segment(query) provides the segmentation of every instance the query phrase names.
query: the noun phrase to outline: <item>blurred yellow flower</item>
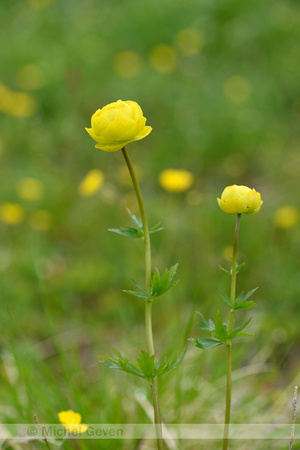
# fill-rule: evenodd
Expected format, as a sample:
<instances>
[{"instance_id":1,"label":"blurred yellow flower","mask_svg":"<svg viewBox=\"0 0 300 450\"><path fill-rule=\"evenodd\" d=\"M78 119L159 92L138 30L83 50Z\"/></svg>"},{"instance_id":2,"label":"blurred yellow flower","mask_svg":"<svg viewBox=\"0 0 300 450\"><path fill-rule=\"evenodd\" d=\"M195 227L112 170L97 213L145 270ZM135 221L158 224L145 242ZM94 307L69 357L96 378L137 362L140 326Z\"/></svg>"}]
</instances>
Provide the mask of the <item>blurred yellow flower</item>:
<instances>
[{"instance_id":1,"label":"blurred yellow flower","mask_svg":"<svg viewBox=\"0 0 300 450\"><path fill-rule=\"evenodd\" d=\"M14 92L13 95L13 101L9 108L7 112L11 115L17 117L29 117L33 116L36 112L38 108L38 105L34 97L30 94L19 92Z\"/></svg>"},{"instance_id":2,"label":"blurred yellow flower","mask_svg":"<svg viewBox=\"0 0 300 450\"><path fill-rule=\"evenodd\" d=\"M75 434L80 434L86 432L88 428L88 425L84 424L80 424L82 419L80 414L70 410L66 411L63 411L57 414L61 423L68 432Z\"/></svg>"},{"instance_id":3,"label":"blurred yellow flower","mask_svg":"<svg viewBox=\"0 0 300 450\"><path fill-rule=\"evenodd\" d=\"M159 72L164 73L170 73L176 68L177 64L177 56L176 52L174 48L168 45L162 45L158 45L154 47L151 51L149 56L150 62L153 68Z\"/></svg>"},{"instance_id":4,"label":"blurred yellow flower","mask_svg":"<svg viewBox=\"0 0 300 450\"><path fill-rule=\"evenodd\" d=\"M32 213L29 219L29 225L34 229L40 231L46 231L50 229L52 225L52 220L51 216L48 211L42 209L38 210L37 210Z\"/></svg>"},{"instance_id":5,"label":"blurred yellow flower","mask_svg":"<svg viewBox=\"0 0 300 450\"><path fill-rule=\"evenodd\" d=\"M233 252L233 246L227 246L222 249L222 256L225 260L230 261L232 260Z\"/></svg>"},{"instance_id":6,"label":"blurred yellow flower","mask_svg":"<svg viewBox=\"0 0 300 450\"><path fill-rule=\"evenodd\" d=\"M0 220L5 223L9 225L16 225L22 222L23 222L25 214L23 209L21 205L14 203L4 203L0 205Z\"/></svg>"},{"instance_id":7,"label":"blurred yellow flower","mask_svg":"<svg viewBox=\"0 0 300 450\"><path fill-rule=\"evenodd\" d=\"M32 178L24 178L20 180L19 180L16 186L16 188L18 195L22 198L26 200L32 201L40 199L43 195L44 190L43 185L39 180Z\"/></svg>"},{"instance_id":8,"label":"blurred yellow flower","mask_svg":"<svg viewBox=\"0 0 300 450\"><path fill-rule=\"evenodd\" d=\"M294 227L298 222L299 220L299 211L293 206L287 205L282 207L281 207L276 210L274 216L274 221L275 225L277 228L286 229Z\"/></svg>"},{"instance_id":9,"label":"blurred yellow flower","mask_svg":"<svg viewBox=\"0 0 300 450\"><path fill-rule=\"evenodd\" d=\"M203 47L204 43L204 37L202 32L194 28L185 28L178 32L175 38L175 43L180 53L186 56L191 56L201 51Z\"/></svg>"},{"instance_id":10,"label":"blurred yellow flower","mask_svg":"<svg viewBox=\"0 0 300 450\"><path fill-rule=\"evenodd\" d=\"M23 89L26 90L37 90L41 88L43 86L44 82L44 75L42 70L36 65L32 64L29 64L22 67L21 68L17 74L16 78L19 86Z\"/></svg>"},{"instance_id":11,"label":"blurred yellow flower","mask_svg":"<svg viewBox=\"0 0 300 450\"><path fill-rule=\"evenodd\" d=\"M126 78L130 78L136 76L140 72L141 68L141 59L139 55L135 52L131 51L122 51L115 56L113 64L115 72L120 76Z\"/></svg>"},{"instance_id":12,"label":"blurred yellow flower","mask_svg":"<svg viewBox=\"0 0 300 450\"><path fill-rule=\"evenodd\" d=\"M99 190L102 186L104 182L104 175L101 171L97 169L92 169L94 170L89 171L79 185L78 188L79 195L86 197L87 196L91 196L98 192Z\"/></svg>"},{"instance_id":13,"label":"blurred yellow flower","mask_svg":"<svg viewBox=\"0 0 300 450\"><path fill-rule=\"evenodd\" d=\"M116 102L111 103L100 109L98 109L93 115L91 121L92 128L86 128L86 130L94 140L98 143L95 147L105 151L111 152L120 150L128 143L143 139L145 137L151 132L152 128L149 126L145 126L146 120L140 107L135 101L123 101L119 100Z\"/></svg>"},{"instance_id":14,"label":"blurred yellow flower","mask_svg":"<svg viewBox=\"0 0 300 450\"><path fill-rule=\"evenodd\" d=\"M165 190L170 192L177 193L183 192L187 190L192 186L194 182L194 178L192 174L188 171L183 169L165 169L159 176L159 183Z\"/></svg>"},{"instance_id":15,"label":"blurred yellow flower","mask_svg":"<svg viewBox=\"0 0 300 450\"><path fill-rule=\"evenodd\" d=\"M231 77L227 79L224 85L224 93L226 98L230 101L234 103L239 103L243 102L248 99L251 89L250 83L249 83L248 79L242 76L237 75Z\"/></svg>"},{"instance_id":16,"label":"blurred yellow flower","mask_svg":"<svg viewBox=\"0 0 300 450\"><path fill-rule=\"evenodd\" d=\"M221 199L218 198L217 200L220 207L225 213L232 214L256 214L260 211L262 203L261 197L260 193L256 192L255 189L248 188L250 187L233 185L225 188L222 194Z\"/></svg>"}]
</instances>

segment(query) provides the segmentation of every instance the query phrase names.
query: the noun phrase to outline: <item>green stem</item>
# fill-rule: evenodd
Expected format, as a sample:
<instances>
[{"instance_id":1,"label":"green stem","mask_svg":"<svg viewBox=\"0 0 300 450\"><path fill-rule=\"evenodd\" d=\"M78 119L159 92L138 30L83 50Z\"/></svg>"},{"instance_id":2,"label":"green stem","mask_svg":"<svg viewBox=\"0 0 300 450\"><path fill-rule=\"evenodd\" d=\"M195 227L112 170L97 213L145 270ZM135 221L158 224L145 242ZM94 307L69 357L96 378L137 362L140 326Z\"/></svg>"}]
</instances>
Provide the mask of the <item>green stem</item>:
<instances>
[{"instance_id":1,"label":"green stem","mask_svg":"<svg viewBox=\"0 0 300 450\"><path fill-rule=\"evenodd\" d=\"M151 293L151 248L149 230L144 204L140 188L132 165L128 154L124 146L122 150L123 155L129 171L139 206L141 218L143 226L145 250L145 283L147 292ZM158 380L156 376L152 381L151 386L153 399L154 413L154 419L156 428L157 444L159 450L163 450L162 429L162 424L160 410L158 386ZM155 354L153 338L152 323L152 299L150 299L145 301L145 324L146 338L149 354L153 355Z\"/></svg>"},{"instance_id":2,"label":"green stem","mask_svg":"<svg viewBox=\"0 0 300 450\"><path fill-rule=\"evenodd\" d=\"M230 339L227 345L227 370L226 393L226 398L225 419L224 424L223 445L222 449L227 450L228 446L229 427L230 423L231 407L232 376L232 339ZM236 294L236 278L237 256L237 252L238 236L241 218L241 214L238 214L236 224L234 236L233 255L232 259L231 280L230 300L233 307L230 309L228 330L228 334L231 334L233 331L234 317L234 305Z\"/></svg>"}]
</instances>

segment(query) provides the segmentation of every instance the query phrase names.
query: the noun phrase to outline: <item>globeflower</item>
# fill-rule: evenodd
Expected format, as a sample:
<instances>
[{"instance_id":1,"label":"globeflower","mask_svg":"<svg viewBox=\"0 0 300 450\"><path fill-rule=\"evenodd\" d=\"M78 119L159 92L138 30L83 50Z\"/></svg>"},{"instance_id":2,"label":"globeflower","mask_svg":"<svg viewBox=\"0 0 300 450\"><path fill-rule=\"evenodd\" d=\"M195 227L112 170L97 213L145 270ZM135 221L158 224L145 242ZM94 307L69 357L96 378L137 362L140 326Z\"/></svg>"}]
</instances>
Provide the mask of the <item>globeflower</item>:
<instances>
[{"instance_id":1,"label":"globeflower","mask_svg":"<svg viewBox=\"0 0 300 450\"><path fill-rule=\"evenodd\" d=\"M61 411L58 415L59 419L61 423L67 431L73 434L78 434L83 433L88 430L88 425L84 424L80 424L82 419L80 414L75 412L71 410L66 410L68 411Z\"/></svg>"},{"instance_id":2,"label":"globeflower","mask_svg":"<svg viewBox=\"0 0 300 450\"><path fill-rule=\"evenodd\" d=\"M192 174L188 171L183 169L165 169L159 176L159 183L165 190L170 192L177 193L183 192L187 190L192 186L194 182L194 178Z\"/></svg>"},{"instance_id":3,"label":"globeflower","mask_svg":"<svg viewBox=\"0 0 300 450\"><path fill-rule=\"evenodd\" d=\"M232 214L257 214L260 210L263 202L261 199L261 194L255 191L255 189L248 188L250 187L233 185L225 188L221 196L221 199L217 199L220 207L225 213Z\"/></svg>"},{"instance_id":4,"label":"globeflower","mask_svg":"<svg viewBox=\"0 0 300 450\"><path fill-rule=\"evenodd\" d=\"M108 152L112 152L120 150L129 143L140 140L147 136L153 129L149 126L145 126L146 120L140 107L135 101L123 101L119 100L116 102L111 103L96 111L91 118L91 128L86 128L86 130L89 134L97 143L95 147Z\"/></svg>"}]
</instances>

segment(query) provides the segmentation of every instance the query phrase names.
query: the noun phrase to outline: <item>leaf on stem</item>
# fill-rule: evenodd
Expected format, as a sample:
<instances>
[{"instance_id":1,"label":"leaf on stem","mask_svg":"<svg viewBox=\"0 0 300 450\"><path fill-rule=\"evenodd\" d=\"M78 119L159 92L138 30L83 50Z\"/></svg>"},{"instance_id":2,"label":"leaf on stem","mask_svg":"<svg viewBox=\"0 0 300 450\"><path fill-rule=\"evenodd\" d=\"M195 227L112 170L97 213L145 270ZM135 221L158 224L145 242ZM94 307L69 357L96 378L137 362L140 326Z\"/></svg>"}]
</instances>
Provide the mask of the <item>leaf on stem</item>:
<instances>
[{"instance_id":1,"label":"leaf on stem","mask_svg":"<svg viewBox=\"0 0 300 450\"><path fill-rule=\"evenodd\" d=\"M250 322L252 318L250 318L245 324L239 327L234 329L232 333L228 336L228 339L233 339L240 336L252 336L251 334L243 333L241 333L242 330L246 328L246 327Z\"/></svg>"},{"instance_id":2,"label":"leaf on stem","mask_svg":"<svg viewBox=\"0 0 300 450\"><path fill-rule=\"evenodd\" d=\"M256 304L252 301L247 301L247 300L258 288L257 286L256 288L252 290L245 294L242 292L235 300L235 306L234 308L235 310L240 309L244 309L252 307L256 306L254 305Z\"/></svg>"},{"instance_id":3,"label":"leaf on stem","mask_svg":"<svg viewBox=\"0 0 300 450\"><path fill-rule=\"evenodd\" d=\"M213 339L209 339L201 338L195 337L197 338L188 339L193 342L194 342L197 348L204 349L204 350L214 348L223 344L221 341Z\"/></svg>"},{"instance_id":4,"label":"leaf on stem","mask_svg":"<svg viewBox=\"0 0 300 450\"><path fill-rule=\"evenodd\" d=\"M132 279L135 285L139 288L141 292L137 291L129 290L124 290L122 291L130 295L136 296L136 297L145 299L145 300L150 298L152 296L134 279Z\"/></svg>"},{"instance_id":5,"label":"leaf on stem","mask_svg":"<svg viewBox=\"0 0 300 450\"><path fill-rule=\"evenodd\" d=\"M126 227L128 228L112 229L108 229L108 231L121 235L125 237L132 238L143 238L144 235L141 231L131 227Z\"/></svg>"},{"instance_id":6,"label":"leaf on stem","mask_svg":"<svg viewBox=\"0 0 300 450\"><path fill-rule=\"evenodd\" d=\"M218 310L215 317L215 330L212 330L211 333L212 337L213 336L223 343L226 344L228 340L228 337L227 324L223 324L223 323L219 310Z\"/></svg>"},{"instance_id":7,"label":"leaf on stem","mask_svg":"<svg viewBox=\"0 0 300 450\"><path fill-rule=\"evenodd\" d=\"M142 378L145 378L145 376L142 371L141 371L135 366L129 362L127 358L123 357L116 349L113 349L113 351L117 357L117 358L100 357L100 362L108 368L120 370Z\"/></svg>"},{"instance_id":8,"label":"leaf on stem","mask_svg":"<svg viewBox=\"0 0 300 450\"><path fill-rule=\"evenodd\" d=\"M170 269L166 269L163 275L161 276L159 271L156 268L152 279L151 296L152 298L160 296L173 287L179 282L177 281L173 282L173 279L175 275L177 270L178 264L173 265Z\"/></svg>"},{"instance_id":9,"label":"leaf on stem","mask_svg":"<svg viewBox=\"0 0 300 450\"><path fill-rule=\"evenodd\" d=\"M209 318L208 322L207 322L203 315L199 312L195 312L200 316L200 319L198 325L201 330L206 330L210 332L214 330L215 330L215 326L214 322L210 319Z\"/></svg>"}]
</instances>

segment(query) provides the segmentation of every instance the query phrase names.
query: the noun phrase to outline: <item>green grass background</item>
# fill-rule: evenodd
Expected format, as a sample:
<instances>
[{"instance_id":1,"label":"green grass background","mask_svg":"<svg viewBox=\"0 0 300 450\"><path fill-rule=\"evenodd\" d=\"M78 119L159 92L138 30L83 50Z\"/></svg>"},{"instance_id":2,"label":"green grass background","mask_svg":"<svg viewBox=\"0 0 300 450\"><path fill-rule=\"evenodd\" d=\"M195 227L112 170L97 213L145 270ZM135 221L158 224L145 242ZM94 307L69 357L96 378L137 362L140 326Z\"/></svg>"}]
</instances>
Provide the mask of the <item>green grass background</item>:
<instances>
[{"instance_id":1,"label":"green grass background","mask_svg":"<svg viewBox=\"0 0 300 450\"><path fill-rule=\"evenodd\" d=\"M26 221L16 227L0 224L1 293L0 338L0 418L2 423L32 423L35 413L41 423L57 423L57 413L68 408L80 412L85 423L148 423L150 419L134 395L140 389L150 401L147 383L99 365L99 354L111 354L111 346L133 358L145 348L143 301L125 295L121 289L133 289L131 277L143 281L143 243L111 234L106 229L130 225L125 208L138 212L132 188L123 185L118 174L124 165L121 152L109 154L94 149L94 143L84 130L96 109L118 99L138 101L153 131L146 139L128 146L131 158L143 171L141 185L150 224L161 221L166 230L152 236L153 265L162 270L178 262L179 285L154 303L154 337L158 355L180 351L186 345L184 330L194 309L213 317L217 309L227 314L220 295L228 292L230 279L217 267L229 265L222 255L224 247L232 245L234 217L221 213L216 200L226 185L245 184L261 192L264 204L259 215L242 217L238 260L247 263L238 278L238 291L260 287L253 297L258 308L239 315L253 318L249 328L255 337L239 339L234 348L233 423L290 423L294 385L299 384L300 246L300 224L288 230L277 230L273 220L276 209L287 204L299 208L300 148L299 120L300 116L300 7L298 1L260 0L247 1L227 0L151 0L147 2L110 0L56 1L37 9L24 0L9 0L0 2L0 82L14 91L23 91L17 83L17 74L24 65L35 64L44 74L44 86L32 93L38 105L37 113L27 118L17 118L1 112L0 201L21 203L27 215L41 207L51 214L53 225L47 232L33 230ZM203 353L190 344L184 361L180 367L160 380L162 413L165 423L221 423L223 419L226 352L223 347ZM158 177L161 171L169 167L190 169L195 178L193 193L171 194L160 188ZM190 57L180 55L173 42L178 31L189 27L202 31L205 41L202 51ZM159 73L149 63L149 53L158 44L173 45L178 55L178 65L169 73ZM135 51L141 59L141 70L134 78L123 78L114 71L114 58L119 51ZM44 183L45 195L35 203L18 198L16 184L23 176L36 178ZM78 196L78 185L89 170L95 168L105 172L105 184L98 194L87 198ZM242 76L249 84L249 96L242 102L232 102L224 93L224 84L232 76ZM78 441L85 448L156 448L151 441ZM246 449L287 448L289 442L267 441L233 442L232 448ZM220 448L220 441L196 442L186 440L178 444L178 449ZM45 448L43 443L11 443L7 448ZM189 336L198 335L195 319ZM63 448L73 448L74 444L66 442Z\"/></svg>"}]
</instances>

